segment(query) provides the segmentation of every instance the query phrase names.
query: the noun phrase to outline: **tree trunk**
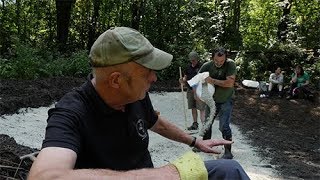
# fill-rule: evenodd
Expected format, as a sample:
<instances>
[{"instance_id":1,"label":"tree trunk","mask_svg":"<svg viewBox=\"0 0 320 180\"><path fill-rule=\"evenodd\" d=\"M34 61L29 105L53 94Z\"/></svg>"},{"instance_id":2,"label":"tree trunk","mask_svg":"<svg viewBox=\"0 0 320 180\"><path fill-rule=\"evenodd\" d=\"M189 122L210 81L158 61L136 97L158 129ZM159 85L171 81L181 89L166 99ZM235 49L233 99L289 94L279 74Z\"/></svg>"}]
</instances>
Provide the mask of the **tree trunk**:
<instances>
[{"instance_id":1,"label":"tree trunk","mask_svg":"<svg viewBox=\"0 0 320 180\"><path fill-rule=\"evenodd\" d=\"M54 34L53 19L53 15L51 9L52 7L50 2L49 4L51 5L48 5L46 11L47 9L47 18L48 24L49 34L48 36L49 46L51 46L53 41Z\"/></svg>"},{"instance_id":2,"label":"tree trunk","mask_svg":"<svg viewBox=\"0 0 320 180\"><path fill-rule=\"evenodd\" d=\"M75 0L56 0L57 19L57 39L59 51L63 51L67 49L65 48L68 38L69 25L71 13L72 5L74 4Z\"/></svg>"},{"instance_id":3,"label":"tree trunk","mask_svg":"<svg viewBox=\"0 0 320 180\"><path fill-rule=\"evenodd\" d=\"M233 21L235 30L239 31L240 21L240 6L241 0L235 0L234 5L234 12Z\"/></svg>"},{"instance_id":4,"label":"tree trunk","mask_svg":"<svg viewBox=\"0 0 320 180\"><path fill-rule=\"evenodd\" d=\"M96 35L97 22L99 17L99 13L100 7L102 1L100 0L97 0L93 1L93 15L91 19L91 26L89 26L88 40L87 49L90 50L92 45L93 45Z\"/></svg>"},{"instance_id":5,"label":"tree trunk","mask_svg":"<svg viewBox=\"0 0 320 180\"><path fill-rule=\"evenodd\" d=\"M18 37L21 37L21 27L20 18L21 4L21 0L16 0L16 24L17 22L16 26L17 24Z\"/></svg>"},{"instance_id":6,"label":"tree trunk","mask_svg":"<svg viewBox=\"0 0 320 180\"><path fill-rule=\"evenodd\" d=\"M233 41L235 41L235 46L237 47L234 47L238 50L242 44L242 39L241 34L239 29L240 27L240 20L241 4L241 0L235 0L234 4L233 17L233 37L234 35Z\"/></svg>"},{"instance_id":7,"label":"tree trunk","mask_svg":"<svg viewBox=\"0 0 320 180\"><path fill-rule=\"evenodd\" d=\"M124 10L124 6L122 1L120 1L119 11L120 9L119 18L119 22L118 22L121 26L123 24Z\"/></svg>"},{"instance_id":8,"label":"tree trunk","mask_svg":"<svg viewBox=\"0 0 320 180\"><path fill-rule=\"evenodd\" d=\"M155 44L155 46L159 48L160 49L162 49L162 45L161 41L163 37L161 36L162 32L162 25L161 25L163 20L162 13L162 7L161 2L160 0L156 6L156 13L157 29L157 36Z\"/></svg>"},{"instance_id":9,"label":"tree trunk","mask_svg":"<svg viewBox=\"0 0 320 180\"><path fill-rule=\"evenodd\" d=\"M145 3L144 0L140 0L138 1L133 1L132 4L131 8L132 10L132 14L131 27L137 30L139 30L140 23L141 17L143 13L144 3Z\"/></svg>"},{"instance_id":10,"label":"tree trunk","mask_svg":"<svg viewBox=\"0 0 320 180\"><path fill-rule=\"evenodd\" d=\"M280 42L285 42L287 38L288 30L289 16L291 8L291 0L283 0L283 4L282 9L283 7L283 13L279 23L278 26L277 36Z\"/></svg>"}]
</instances>

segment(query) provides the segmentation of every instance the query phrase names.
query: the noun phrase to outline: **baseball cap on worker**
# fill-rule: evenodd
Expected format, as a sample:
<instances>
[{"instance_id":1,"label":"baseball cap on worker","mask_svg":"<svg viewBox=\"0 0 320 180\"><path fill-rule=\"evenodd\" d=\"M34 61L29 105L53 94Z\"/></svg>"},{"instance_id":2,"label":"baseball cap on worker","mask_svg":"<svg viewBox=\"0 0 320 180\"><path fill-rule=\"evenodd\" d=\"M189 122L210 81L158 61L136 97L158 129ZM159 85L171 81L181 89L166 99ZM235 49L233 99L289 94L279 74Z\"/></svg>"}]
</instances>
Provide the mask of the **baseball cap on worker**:
<instances>
[{"instance_id":1,"label":"baseball cap on worker","mask_svg":"<svg viewBox=\"0 0 320 180\"><path fill-rule=\"evenodd\" d=\"M199 56L197 52L193 51L191 52L190 52L188 56L189 58L189 60L195 60L193 59L199 60Z\"/></svg>"},{"instance_id":2,"label":"baseball cap on worker","mask_svg":"<svg viewBox=\"0 0 320 180\"><path fill-rule=\"evenodd\" d=\"M165 68L170 65L173 57L172 55L154 47L144 36L137 31L131 28L125 27L115 27L108 30L101 34L91 47L89 58L90 58L90 62L93 67L102 67L115 65L133 61L147 68L154 70L160 70Z\"/></svg>"}]
</instances>

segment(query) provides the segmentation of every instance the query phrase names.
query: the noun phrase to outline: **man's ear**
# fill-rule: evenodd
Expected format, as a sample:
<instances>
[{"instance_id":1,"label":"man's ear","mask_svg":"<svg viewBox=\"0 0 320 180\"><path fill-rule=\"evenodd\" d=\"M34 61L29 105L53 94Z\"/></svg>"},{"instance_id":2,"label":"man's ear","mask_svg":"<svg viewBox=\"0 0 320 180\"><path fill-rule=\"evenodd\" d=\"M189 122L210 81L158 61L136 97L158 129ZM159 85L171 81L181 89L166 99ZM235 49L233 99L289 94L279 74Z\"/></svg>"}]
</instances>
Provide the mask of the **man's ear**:
<instances>
[{"instance_id":1,"label":"man's ear","mask_svg":"<svg viewBox=\"0 0 320 180\"><path fill-rule=\"evenodd\" d=\"M113 74L112 72L108 78L108 83L110 87L117 88L117 89L120 88L121 78L121 73L119 72L113 72Z\"/></svg>"}]
</instances>

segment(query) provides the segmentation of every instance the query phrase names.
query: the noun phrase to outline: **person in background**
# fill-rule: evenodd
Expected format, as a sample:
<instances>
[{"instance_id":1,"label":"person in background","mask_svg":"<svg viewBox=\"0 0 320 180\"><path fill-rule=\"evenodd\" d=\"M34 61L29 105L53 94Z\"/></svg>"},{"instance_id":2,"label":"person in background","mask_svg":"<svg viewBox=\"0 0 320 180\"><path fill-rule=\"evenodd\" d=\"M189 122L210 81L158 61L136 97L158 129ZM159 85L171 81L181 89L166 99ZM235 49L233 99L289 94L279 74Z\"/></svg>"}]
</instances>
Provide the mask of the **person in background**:
<instances>
[{"instance_id":1,"label":"person in background","mask_svg":"<svg viewBox=\"0 0 320 180\"><path fill-rule=\"evenodd\" d=\"M294 72L291 76L290 85L289 96L288 94L287 99L289 99L296 98L301 96L306 98L310 100L313 100L313 95L309 89L310 77L308 73L304 71L303 67L301 65L297 65L295 68Z\"/></svg>"},{"instance_id":2,"label":"person in background","mask_svg":"<svg viewBox=\"0 0 320 180\"><path fill-rule=\"evenodd\" d=\"M198 117L198 109L200 112L200 119L202 123L204 122L205 118L205 103L201 101L197 98L196 97L195 91L186 82L194 77L198 72L201 66L200 59L200 58L197 52L193 51L189 53L188 57L190 62L184 72L184 75L182 79L179 79L179 82L183 84L187 84L187 91L188 109L191 109L193 120L193 122L191 126L186 129L189 130L198 130L199 125L197 121Z\"/></svg>"},{"instance_id":3,"label":"person in background","mask_svg":"<svg viewBox=\"0 0 320 180\"><path fill-rule=\"evenodd\" d=\"M275 91L278 92L279 97L282 97L283 93L282 94L283 90L283 74L281 72L281 68L279 67L277 67L274 73L271 73L269 77L269 84L268 88L269 96L273 94L271 93Z\"/></svg>"},{"instance_id":4,"label":"person in background","mask_svg":"<svg viewBox=\"0 0 320 180\"><path fill-rule=\"evenodd\" d=\"M236 66L234 61L227 58L227 52L222 46L213 50L212 55L212 61L205 63L200 69L198 73L209 72L209 77L206 78L206 82L212 84L215 88L215 92L213 96L216 104L216 115L219 120L219 129L222 133L222 137L226 140L232 140L232 132L230 127L232 108L233 110L233 104L234 86L236 75ZM223 146L225 147L225 152L222 158L227 159L232 159L233 155L231 152L231 144ZM204 140L211 139L212 129L212 123L210 130L205 133L203 137ZM210 110L208 107L206 111L206 117L208 113L209 115Z\"/></svg>"},{"instance_id":5,"label":"person in background","mask_svg":"<svg viewBox=\"0 0 320 180\"><path fill-rule=\"evenodd\" d=\"M116 27L108 30L99 36L91 48L89 57L93 72L88 76L88 80L80 87L65 95L48 113L47 125L42 148L32 166L28 176L28 180L59 179L170 179L176 180L181 179L249 179L240 164L232 160L218 160L202 161L200 156L190 151L179 158L162 167L154 168L148 147L149 143L148 129L164 137L199 149L204 152L211 153L218 153L214 147L220 145L228 145L234 142L223 140L203 140L191 136L154 111L148 92L151 84L157 80L156 71L161 70L169 66L172 60L172 55L154 47L144 36L134 29L123 27Z\"/></svg>"}]
</instances>

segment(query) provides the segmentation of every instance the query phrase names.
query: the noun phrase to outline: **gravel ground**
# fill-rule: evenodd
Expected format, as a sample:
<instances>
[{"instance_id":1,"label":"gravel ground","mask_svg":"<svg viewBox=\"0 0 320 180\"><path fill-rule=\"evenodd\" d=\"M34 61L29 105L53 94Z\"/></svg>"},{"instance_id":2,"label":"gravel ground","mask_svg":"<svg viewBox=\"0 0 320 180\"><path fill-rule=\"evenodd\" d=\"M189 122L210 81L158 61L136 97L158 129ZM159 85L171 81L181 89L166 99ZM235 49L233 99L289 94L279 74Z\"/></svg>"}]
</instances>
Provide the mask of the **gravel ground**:
<instances>
[{"instance_id":1,"label":"gravel ground","mask_svg":"<svg viewBox=\"0 0 320 180\"><path fill-rule=\"evenodd\" d=\"M38 108L24 108L19 110L19 113L10 115L6 115L0 116L0 134L6 134L14 138L17 142L19 144L30 147L40 149L45 130L48 107L42 107ZM233 149L234 159L238 161L244 168L251 179L265 180L274 179L281 179L281 178L270 163L268 159L260 157L259 156L255 148L251 146L246 138L240 132L237 126L232 124L233 135L235 143L234 142ZM168 120L185 130L186 125L191 125L191 111L186 109L187 123L184 117L183 102L186 103L185 96L178 92L169 92L167 93L151 93L150 96L154 106L155 110L160 111L160 115L168 118ZM188 146L166 139L150 131L150 144L149 148L155 165L157 167L164 165L178 157L187 151L191 150ZM218 129L218 122L215 122L213 128L213 138L220 138L221 134ZM217 159L222 155L212 155L203 153L199 153L203 158L204 160ZM218 148L223 151L222 147Z\"/></svg>"}]
</instances>

